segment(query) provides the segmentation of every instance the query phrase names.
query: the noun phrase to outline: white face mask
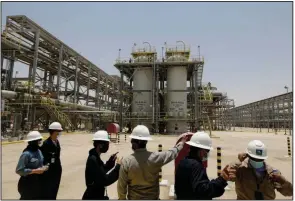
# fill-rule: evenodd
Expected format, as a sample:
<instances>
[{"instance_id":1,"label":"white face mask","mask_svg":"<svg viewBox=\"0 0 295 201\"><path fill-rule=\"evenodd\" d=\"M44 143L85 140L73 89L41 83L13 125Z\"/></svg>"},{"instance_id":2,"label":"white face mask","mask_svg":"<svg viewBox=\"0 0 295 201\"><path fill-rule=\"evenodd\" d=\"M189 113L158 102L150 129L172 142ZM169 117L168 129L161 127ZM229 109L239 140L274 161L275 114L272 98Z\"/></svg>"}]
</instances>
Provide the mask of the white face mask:
<instances>
[{"instance_id":1,"label":"white face mask","mask_svg":"<svg viewBox=\"0 0 295 201\"><path fill-rule=\"evenodd\" d=\"M39 148L40 147L43 145L43 141L39 141L38 144Z\"/></svg>"},{"instance_id":2,"label":"white face mask","mask_svg":"<svg viewBox=\"0 0 295 201\"><path fill-rule=\"evenodd\" d=\"M57 136L57 138L61 138L60 137L62 133L60 131Z\"/></svg>"}]
</instances>

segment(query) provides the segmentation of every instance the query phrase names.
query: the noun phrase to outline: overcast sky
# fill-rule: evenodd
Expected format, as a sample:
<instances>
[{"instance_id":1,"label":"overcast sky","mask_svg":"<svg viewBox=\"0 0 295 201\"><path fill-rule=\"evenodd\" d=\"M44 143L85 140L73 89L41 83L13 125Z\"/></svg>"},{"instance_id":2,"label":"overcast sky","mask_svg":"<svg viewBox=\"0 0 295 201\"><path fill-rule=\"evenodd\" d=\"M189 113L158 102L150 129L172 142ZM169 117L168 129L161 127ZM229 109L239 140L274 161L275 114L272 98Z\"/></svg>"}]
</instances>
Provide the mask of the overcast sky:
<instances>
[{"instance_id":1,"label":"overcast sky","mask_svg":"<svg viewBox=\"0 0 295 201\"><path fill-rule=\"evenodd\" d=\"M49 2L45 3L31 2L8 2L2 4L2 23L5 23L6 15L25 15L94 63L109 74L120 74L113 65L118 55L118 49L122 48L121 57L129 57L133 43L141 44L142 42L147 41L157 48L158 53L161 57L161 48L165 42L174 46L176 41L181 40L192 47L192 55L198 55L197 46L201 45L201 53L205 58L205 64L203 78L204 82L210 82L222 92L227 92L228 96L234 99L237 106L284 93L285 93L284 85L289 86L289 92L292 88L292 3L286 2L219 2L161 3L144 2L140 3L109 3L89 2L81 3L67 2L61 3ZM18 64L17 68L21 76L27 75L28 68Z\"/></svg>"}]
</instances>

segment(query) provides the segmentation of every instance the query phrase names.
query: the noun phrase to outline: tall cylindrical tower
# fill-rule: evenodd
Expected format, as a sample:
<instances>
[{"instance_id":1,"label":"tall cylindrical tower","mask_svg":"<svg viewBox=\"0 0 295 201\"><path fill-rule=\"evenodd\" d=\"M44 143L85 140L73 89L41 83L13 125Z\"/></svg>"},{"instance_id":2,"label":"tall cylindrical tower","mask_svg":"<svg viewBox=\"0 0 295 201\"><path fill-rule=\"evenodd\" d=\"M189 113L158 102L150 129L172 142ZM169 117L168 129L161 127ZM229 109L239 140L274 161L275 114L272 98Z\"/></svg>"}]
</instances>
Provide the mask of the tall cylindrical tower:
<instances>
[{"instance_id":1,"label":"tall cylindrical tower","mask_svg":"<svg viewBox=\"0 0 295 201\"><path fill-rule=\"evenodd\" d=\"M178 66L172 65L167 67L167 88L166 111L166 115L168 120L167 123L167 134L180 134L186 132L188 128L187 119L187 66ZM187 62L189 58L189 53L190 53L189 49L186 49L184 44L184 48L172 48L166 49L166 53L167 63L176 63Z\"/></svg>"}]
</instances>

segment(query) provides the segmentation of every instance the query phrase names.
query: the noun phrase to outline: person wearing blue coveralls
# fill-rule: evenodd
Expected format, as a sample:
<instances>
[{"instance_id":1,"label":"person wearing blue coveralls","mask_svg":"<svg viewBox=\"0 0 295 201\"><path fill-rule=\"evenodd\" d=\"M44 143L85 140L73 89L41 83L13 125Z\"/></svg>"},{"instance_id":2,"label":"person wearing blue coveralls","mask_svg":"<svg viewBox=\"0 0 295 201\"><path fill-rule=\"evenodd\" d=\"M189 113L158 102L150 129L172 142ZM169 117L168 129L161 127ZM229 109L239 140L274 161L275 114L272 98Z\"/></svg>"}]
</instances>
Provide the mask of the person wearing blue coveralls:
<instances>
[{"instance_id":1,"label":"person wearing blue coveralls","mask_svg":"<svg viewBox=\"0 0 295 201\"><path fill-rule=\"evenodd\" d=\"M61 179L62 171L60 156L61 149L60 144L58 138L61 134L62 128L61 124L58 122L54 122L49 125L49 130L50 136L43 143L41 150L44 156L44 164L48 164L49 162L49 169L43 176L44 187L43 190L43 199L48 200L56 200L58 192Z\"/></svg>"},{"instance_id":2,"label":"person wearing blue coveralls","mask_svg":"<svg viewBox=\"0 0 295 201\"><path fill-rule=\"evenodd\" d=\"M18 191L20 194L20 200L35 200L42 199L41 193L42 191L42 183L41 176L48 168L48 166L43 166L43 159L44 161L43 155L39 149L42 142L42 135L37 131L31 131L27 136L26 142L28 142L28 146L24 149L21 155L16 168L16 173L21 176L18 183Z\"/></svg>"}]
</instances>

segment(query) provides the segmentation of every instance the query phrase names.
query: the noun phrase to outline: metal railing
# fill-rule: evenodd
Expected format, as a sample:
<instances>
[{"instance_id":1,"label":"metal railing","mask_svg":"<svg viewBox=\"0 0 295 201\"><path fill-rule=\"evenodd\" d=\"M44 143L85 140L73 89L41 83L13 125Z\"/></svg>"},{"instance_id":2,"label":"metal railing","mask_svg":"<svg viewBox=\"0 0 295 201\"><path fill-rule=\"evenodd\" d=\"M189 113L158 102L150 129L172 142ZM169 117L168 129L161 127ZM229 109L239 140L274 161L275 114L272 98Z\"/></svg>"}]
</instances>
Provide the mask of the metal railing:
<instances>
[{"instance_id":1,"label":"metal railing","mask_svg":"<svg viewBox=\"0 0 295 201\"><path fill-rule=\"evenodd\" d=\"M72 127L72 124L69 118L65 113L61 112L53 101L48 97L40 96L41 105L45 108L50 116L54 116L63 126L68 127Z\"/></svg>"},{"instance_id":2,"label":"metal railing","mask_svg":"<svg viewBox=\"0 0 295 201\"><path fill-rule=\"evenodd\" d=\"M154 47L149 48L145 47L143 48L139 48L135 46L132 48L132 53L157 53L156 50L156 48Z\"/></svg>"},{"instance_id":3,"label":"metal railing","mask_svg":"<svg viewBox=\"0 0 295 201\"><path fill-rule=\"evenodd\" d=\"M147 60L143 62L139 62L137 61L133 58L129 57L130 58L126 57L122 57L124 58L119 58L115 60L115 64L119 64L120 63L124 64L131 63L148 63L153 64L153 60L151 59L152 60ZM173 61L169 61L169 63L173 62L177 63L182 62L204 62L204 57L202 56L190 56L190 58L188 60L184 61L176 61L178 60ZM156 59L156 63L167 62L167 60L168 59L164 58L164 61L162 57Z\"/></svg>"}]
</instances>

